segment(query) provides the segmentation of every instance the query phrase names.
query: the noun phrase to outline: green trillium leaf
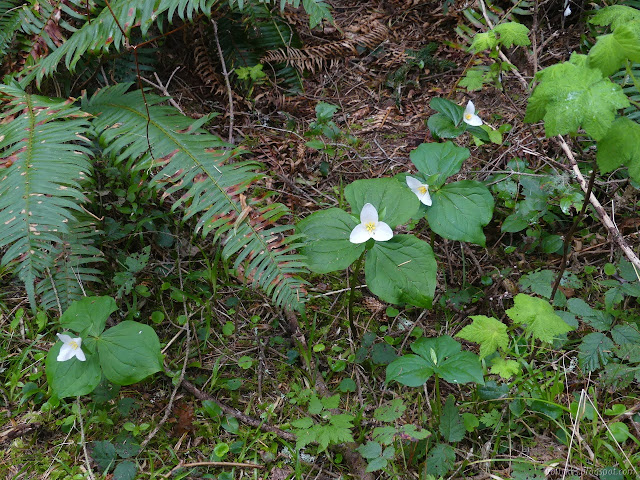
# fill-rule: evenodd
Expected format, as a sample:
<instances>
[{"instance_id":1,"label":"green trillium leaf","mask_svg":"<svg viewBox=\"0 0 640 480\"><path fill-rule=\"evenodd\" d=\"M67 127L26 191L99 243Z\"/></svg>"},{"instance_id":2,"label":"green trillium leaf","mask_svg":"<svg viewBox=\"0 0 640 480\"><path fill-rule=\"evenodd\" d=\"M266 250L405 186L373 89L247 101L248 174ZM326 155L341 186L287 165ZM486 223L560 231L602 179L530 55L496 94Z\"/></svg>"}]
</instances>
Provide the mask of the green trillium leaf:
<instances>
[{"instance_id":1,"label":"green trillium leaf","mask_svg":"<svg viewBox=\"0 0 640 480\"><path fill-rule=\"evenodd\" d=\"M418 210L420 203L416 196L395 178L378 178L374 179L356 180L345 188L345 197L351 207L353 215L359 219L360 212L366 203L372 204L377 210L379 217L379 221L386 223L393 229L397 226L408 222Z\"/></svg>"},{"instance_id":2,"label":"green trillium leaf","mask_svg":"<svg viewBox=\"0 0 640 480\"><path fill-rule=\"evenodd\" d=\"M98 350L100 361L105 377L113 383L121 385L133 384L162 369L162 358L159 340L154 330L150 326L132 321L124 321L104 332L98 339Z\"/></svg>"},{"instance_id":3,"label":"green trillium leaf","mask_svg":"<svg viewBox=\"0 0 640 480\"><path fill-rule=\"evenodd\" d=\"M332 208L327 210L316 212L305 218L297 224L297 230L306 237L301 253L307 257L307 264L310 270L317 273L326 273L345 269L355 261L364 251L365 244L353 244L348 240L351 232L359 222L355 218L338 208Z\"/></svg>"},{"instance_id":4,"label":"green trillium leaf","mask_svg":"<svg viewBox=\"0 0 640 480\"><path fill-rule=\"evenodd\" d=\"M97 336L101 334L105 327L106 321L110 314L117 310L116 302L113 298L106 296L100 297L85 297L79 300L73 302L60 318L60 323L63 328L81 334L82 337L89 336Z\"/></svg>"},{"instance_id":5,"label":"green trillium leaf","mask_svg":"<svg viewBox=\"0 0 640 480\"><path fill-rule=\"evenodd\" d=\"M435 290L437 266L433 251L428 243L418 239L412 235L396 235L391 240L384 242L376 242L366 256L365 267L366 282L370 291L386 302L397 304L409 304L426 308L430 308Z\"/></svg>"},{"instance_id":6,"label":"green trillium leaf","mask_svg":"<svg viewBox=\"0 0 640 480\"><path fill-rule=\"evenodd\" d=\"M432 230L439 235L448 239L469 242L485 246L486 240L482 228L488 224L492 217L494 205L493 197L488 189L481 182L465 180L446 185L432 194L432 206L428 208L426 217Z\"/></svg>"},{"instance_id":7,"label":"green trillium leaf","mask_svg":"<svg viewBox=\"0 0 640 480\"><path fill-rule=\"evenodd\" d=\"M423 143L410 153L410 159L420 173L424 174L425 178L429 178L429 186L432 188L438 188L446 182L447 178L458 173L465 160L469 158L470 154L468 149L456 146L452 142L448 141L444 143Z\"/></svg>"},{"instance_id":8,"label":"green trillium leaf","mask_svg":"<svg viewBox=\"0 0 640 480\"><path fill-rule=\"evenodd\" d=\"M60 398L80 396L88 394L92 392L100 382L101 378L101 373L97 355L92 355L85 351L86 360L83 362L74 357L69 360L62 362L56 360L63 343L58 341L48 352L45 362L46 376L48 382L56 396Z\"/></svg>"}]
</instances>

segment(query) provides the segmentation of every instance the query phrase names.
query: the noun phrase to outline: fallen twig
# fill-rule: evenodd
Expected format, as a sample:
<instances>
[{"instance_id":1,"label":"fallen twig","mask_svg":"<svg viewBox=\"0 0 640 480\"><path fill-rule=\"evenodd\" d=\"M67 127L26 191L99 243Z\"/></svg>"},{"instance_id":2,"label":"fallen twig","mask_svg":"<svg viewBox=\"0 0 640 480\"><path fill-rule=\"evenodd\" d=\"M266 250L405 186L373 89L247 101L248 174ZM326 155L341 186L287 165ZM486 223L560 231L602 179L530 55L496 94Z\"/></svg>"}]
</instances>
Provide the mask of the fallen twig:
<instances>
[{"instance_id":1,"label":"fallen twig","mask_svg":"<svg viewBox=\"0 0 640 480\"><path fill-rule=\"evenodd\" d=\"M229 79L229 74L227 70L226 64L219 40L217 22L213 19L211 19L214 32L214 37L218 52L221 64L228 96L229 108L229 121L230 119L228 142L233 144L234 113L233 100L233 95Z\"/></svg>"}]
</instances>

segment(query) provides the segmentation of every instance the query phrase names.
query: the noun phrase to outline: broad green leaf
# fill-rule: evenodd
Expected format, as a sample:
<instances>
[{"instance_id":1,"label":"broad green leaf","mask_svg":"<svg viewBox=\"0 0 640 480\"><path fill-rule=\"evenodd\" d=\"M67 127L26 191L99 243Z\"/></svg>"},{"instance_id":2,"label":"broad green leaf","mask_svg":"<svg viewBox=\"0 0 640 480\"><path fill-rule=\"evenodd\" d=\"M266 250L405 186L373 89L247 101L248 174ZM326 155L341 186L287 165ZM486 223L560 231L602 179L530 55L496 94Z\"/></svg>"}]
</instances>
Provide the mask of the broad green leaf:
<instances>
[{"instance_id":1,"label":"broad green leaf","mask_svg":"<svg viewBox=\"0 0 640 480\"><path fill-rule=\"evenodd\" d=\"M335 113L339 110L338 106L328 103L324 102L320 102L315 106L316 117L318 121L323 121L325 122L331 119Z\"/></svg>"},{"instance_id":2,"label":"broad green leaf","mask_svg":"<svg viewBox=\"0 0 640 480\"><path fill-rule=\"evenodd\" d=\"M607 173L616 169L623 165L627 166L629 170L629 174L636 182L640 182L640 125L626 117L620 117L614 121L610 129L607 133L598 143L598 149L596 157L598 165L602 173Z\"/></svg>"},{"instance_id":3,"label":"broad green leaf","mask_svg":"<svg viewBox=\"0 0 640 480\"><path fill-rule=\"evenodd\" d=\"M612 6L604 7L597 11L593 17L588 21L593 24L603 26L611 25L612 30L616 30L618 27L623 26L635 20L640 20L640 11L632 7L620 5L614 5Z\"/></svg>"},{"instance_id":4,"label":"broad green leaf","mask_svg":"<svg viewBox=\"0 0 640 480\"><path fill-rule=\"evenodd\" d=\"M382 469L386 467L388 463L388 459L384 457L380 456L371 460L368 464L366 469L364 470L367 472L374 472Z\"/></svg>"},{"instance_id":5,"label":"broad green leaf","mask_svg":"<svg viewBox=\"0 0 640 480\"><path fill-rule=\"evenodd\" d=\"M581 367L590 373L607 364L613 356L614 343L605 334L598 332L587 334L583 339L578 349L579 351L578 358Z\"/></svg>"},{"instance_id":6,"label":"broad green leaf","mask_svg":"<svg viewBox=\"0 0 640 480\"><path fill-rule=\"evenodd\" d=\"M367 443L359 446L356 450L366 459L372 459L381 456L382 452L382 447L379 442L367 441Z\"/></svg>"},{"instance_id":7,"label":"broad green leaf","mask_svg":"<svg viewBox=\"0 0 640 480\"><path fill-rule=\"evenodd\" d=\"M490 369L490 373L499 375L502 378L506 380L510 379L513 376L521 374L521 366L517 361L513 360L508 360L501 357L497 357L493 359L492 365Z\"/></svg>"},{"instance_id":8,"label":"broad green leaf","mask_svg":"<svg viewBox=\"0 0 640 480\"><path fill-rule=\"evenodd\" d=\"M387 383L393 380L410 387L417 387L422 385L430 378L433 373L433 369L427 361L418 355L408 354L397 359L387 366L386 371L386 381Z\"/></svg>"},{"instance_id":9,"label":"broad green leaf","mask_svg":"<svg viewBox=\"0 0 640 480\"><path fill-rule=\"evenodd\" d=\"M112 480L134 480L136 476L137 472L137 467L135 463L131 461L123 461L118 464L115 469L113 473Z\"/></svg>"},{"instance_id":10,"label":"broad green leaf","mask_svg":"<svg viewBox=\"0 0 640 480\"><path fill-rule=\"evenodd\" d=\"M85 336L97 336L101 334L104 329L107 320L110 314L117 310L116 302L113 298L106 296L100 297L87 297L73 302L60 318L60 324L64 328Z\"/></svg>"},{"instance_id":11,"label":"broad green leaf","mask_svg":"<svg viewBox=\"0 0 640 480\"><path fill-rule=\"evenodd\" d=\"M154 373L162 370L162 357L159 340L154 330L150 326L132 321L124 321L104 332L98 339L98 352L102 369L106 378L113 383L121 385L128 385L139 381Z\"/></svg>"},{"instance_id":12,"label":"broad green leaf","mask_svg":"<svg viewBox=\"0 0 640 480\"><path fill-rule=\"evenodd\" d=\"M625 423L621 422L614 422L610 424L609 423L607 433L609 437L615 439L618 443L622 443L626 441L631 435L628 427Z\"/></svg>"},{"instance_id":13,"label":"broad green leaf","mask_svg":"<svg viewBox=\"0 0 640 480\"><path fill-rule=\"evenodd\" d=\"M101 373L97 355L85 351L86 361L82 362L75 357L69 360L62 362L56 360L63 343L58 341L49 351L46 358L45 365L47 381L58 398L74 397L88 394L92 392L100 382L101 378Z\"/></svg>"},{"instance_id":14,"label":"broad green leaf","mask_svg":"<svg viewBox=\"0 0 640 480\"><path fill-rule=\"evenodd\" d=\"M466 431L462 417L456 405L453 395L449 395L443 408L440 420L439 430L443 437L448 442L458 442L464 438Z\"/></svg>"},{"instance_id":15,"label":"broad green leaf","mask_svg":"<svg viewBox=\"0 0 640 480\"><path fill-rule=\"evenodd\" d=\"M508 233L514 233L523 230L529 226L529 222L518 213L513 213L506 217L501 226L501 231Z\"/></svg>"},{"instance_id":16,"label":"broad green leaf","mask_svg":"<svg viewBox=\"0 0 640 480\"><path fill-rule=\"evenodd\" d=\"M469 180L464 180L443 186L442 188L432 193L432 206L428 208L426 217L430 227L433 231L444 238L474 243L485 247L486 239L482 228L488 224L492 217L494 205L493 197L488 189L480 182Z\"/></svg>"},{"instance_id":17,"label":"broad green leaf","mask_svg":"<svg viewBox=\"0 0 640 480\"><path fill-rule=\"evenodd\" d=\"M458 173L462 165L469 157L470 153L468 149L455 145L450 141L442 143L423 143L410 153L410 158L412 162L421 173L426 177L431 177L429 185L434 188L438 188L446 182L447 178Z\"/></svg>"},{"instance_id":18,"label":"broad green leaf","mask_svg":"<svg viewBox=\"0 0 640 480\"><path fill-rule=\"evenodd\" d=\"M427 121L427 125L434 138L441 138L445 139L450 138L455 138L463 134L466 130L464 123L462 126L456 125L452 119L446 115L441 113L437 113L430 116Z\"/></svg>"},{"instance_id":19,"label":"broad green leaf","mask_svg":"<svg viewBox=\"0 0 640 480\"><path fill-rule=\"evenodd\" d=\"M506 325L494 318L481 315L469 317L474 321L462 329L456 336L464 339L470 341L480 344L480 360L496 351L499 347L503 350L508 349L509 338Z\"/></svg>"},{"instance_id":20,"label":"broad green leaf","mask_svg":"<svg viewBox=\"0 0 640 480\"><path fill-rule=\"evenodd\" d=\"M517 324L523 326L526 334L535 338L543 342L552 343L556 337L573 329L563 319L555 314L554 310L548 301L524 294L517 294L514 300L514 306L506 311L507 315Z\"/></svg>"},{"instance_id":21,"label":"broad green leaf","mask_svg":"<svg viewBox=\"0 0 640 480\"><path fill-rule=\"evenodd\" d=\"M360 212L366 203L370 203L377 209L380 221L387 223L392 229L399 225L407 223L419 208L420 203L416 195L394 178L379 178L359 180L353 182L345 188L345 196L351 207L353 215L359 218Z\"/></svg>"},{"instance_id":22,"label":"broad green leaf","mask_svg":"<svg viewBox=\"0 0 640 480\"><path fill-rule=\"evenodd\" d=\"M97 465L101 472L104 472L111 467L112 467L117 458L116 450L113 444L108 441L95 441L91 443L91 457Z\"/></svg>"},{"instance_id":23,"label":"broad green leaf","mask_svg":"<svg viewBox=\"0 0 640 480\"><path fill-rule=\"evenodd\" d=\"M508 48L512 47L514 45L523 46L530 45L530 41L528 37L529 30L525 25L515 22L508 22L497 25L493 30L493 31L498 34L498 39L499 43Z\"/></svg>"},{"instance_id":24,"label":"broad green leaf","mask_svg":"<svg viewBox=\"0 0 640 480\"><path fill-rule=\"evenodd\" d=\"M461 351L461 345L449 336L446 335L434 338L421 338L412 344L411 348L414 352L422 357L432 369L438 375L448 382L461 384L473 382L478 383L483 383L483 376L481 364L478 356L471 352Z\"/></svg>"},{"instance_id":25,"label":"broad green leaf","mask_svg":"<svg viewBox=\"0 0 640 480\"><path fill-rule=\"evenodd\" d=\"M622 345L631 344L636 346L640 345L640 333L637 328L633 325L629 323L623 323L615 326L610 332L613 340L616 344L622 346Z\"/></svg>"},{"instance_id":26,"label":"broad green leaf","mask_svg":"<svg viewBox=\"0 0 640 480\"><path fill-rule=\"evenodd\" d=\"M372 249L366 254L365 271L366 282L370 291L384 301L395 304L411 304L419 307L430 308L435 290L437 267L432 248L427 242L418 239L412 235L396 235L391 240L384 242L376 242ZM418 199L407 189L416 200Z\"/></svg>"},{"instance_id":27,"label":"broad green leaf","mask_svg":"<svg viewBox=\"0 0 640 480\"><path fill-rule=\"evenodd\" d=\"M453 468L456 456L453 448L449 445L439 443L429 451L426 461L426 471L435 476L436 477L443 477Z\"/></svg>"},{"instance_id":28,"label":"broad green leaf","mask_svg":"<svg viewBox=\"0 0 640 480\"><path fill-rule=\"evenodd\" d=\"M429 104L430 108L442 114L447 117L452 121L455 126L460 125L463 117L464 112L464 108L456 104L445 98L436 97L431 100Z\"/></svg>"},{"instance_id":29,"label":"broad green leaf","mask_svg":"<svg viewBox=\"0 0 640 480\"><path fill-rule=\"evenodd\" d=\"M638 29L628 25L617 28L613 33L597 37L597 41L588 54L589 66L600 69L604 76L609 76L619 70L625 63L627 59L636 62L640 62L640 39L638 35Z\"/></svg>"},{"instance_id":30,"label":"broad green leaf","mask_svg":"<svg viewBox=\"0 0 640 480\"><path fill-rule=\"evenodd\" d=\"M310 270L317 273L326 273L345 269L359 257L365 248L364 244L357 245L350 242L349 237L351 232L359 222L350 215L338 208L333 208L316 212L305 218L297 224L297 231L305 236L306 241L301 251L307 258L307 264Z\"/></svg>"},{"instance_id":31,"label":"broad green leaf","mask_svg":"<svg viewBox=\"0 0 640 480\"><path fill-rule=\"evenodd\" d=\"M537 74L540 81L529 100L525 117L525 122L536 122L543 119L545 123L545 132L548 137L560 134L575 133L581 127L597 141L603 138L613 123L617 110L629 106L629 101L620 86L603 77L601 71L584 65L583 59L574 55L572 61L550 66Z\"/></svg>"}]
</instances>

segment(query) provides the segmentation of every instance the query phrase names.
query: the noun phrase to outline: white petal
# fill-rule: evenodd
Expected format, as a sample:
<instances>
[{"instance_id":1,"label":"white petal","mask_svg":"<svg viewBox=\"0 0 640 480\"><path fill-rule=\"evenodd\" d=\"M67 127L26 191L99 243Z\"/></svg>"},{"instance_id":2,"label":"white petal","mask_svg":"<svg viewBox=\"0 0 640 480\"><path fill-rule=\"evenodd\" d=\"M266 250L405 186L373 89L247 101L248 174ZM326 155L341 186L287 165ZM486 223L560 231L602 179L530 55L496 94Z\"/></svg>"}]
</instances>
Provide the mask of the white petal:
<instances>
[{"instance_id":1,"label":"white petal","mask_svg":"<svg viewBox=\"0 0 640 480\"><path fill-rule=\"evenodd\" d=\"M371 203L366 203L363 207L360 214L360 219L362 224L371 222L376 223L378 222L378 213L375 207Z\"/></svg>"},{"instance_id":2,"label":"white petal","mask_svg":"<svg viewBox=\"0 0 640 480\"><path fill-rule=\"evenodd\" d=\"M463 121L468 124L472 126L479 126L483 124L483 122L480 118L480 117L474 114L465 114L464 118L463 116Z\"/></svg>"},{"instance_id":3,"label":"white petal","mask_svg":"<svg viewBox=\"0 0 640 480\"><path fill-rule=\"evenodd\" d=\"M376 226L375 230L372 233L372 237L377 241L385 241L390 240L393 236L393 232L391 228L387 224L383 222L379 222Z\"/></svg>"},{"instance_id":4,"label":"white petal","mask_svg":"<svg viewBox=\"0 0 640 480\"><path fill-rule=\"evenodd\" d=\"M569 17L567 16L571 15L572 11L571 12L570 6L567 6L564 12L564 17Z\"/></svg>"},{"instance_id":5,"label":"white petal","mask_svg":"<svg viewBox=\"0 0 640 480\"><path fill-rule=\"evenodd\" d=\"M423 185L419 180L413 177L409 176L406 177L406 182L408 186L412 191L418 188Z\"/></svg>"},{"instance_id":6,"label":"white petal","mask_svg":"<svg viewBox=\"0 0 640 480\"><path fill-rule=\"evenodd\" d=\"M57 336L61 342L62 341L65 344L71 343L72 339L69 335L63 334L59 334L58 332Z\"/></svg>"},{"instance_id":7,"label":"white petal","mask_svg":"<svg viewBox=\"0 0 640 480\"><path fill-rule=\"evenodd\" d=\"M432 201L429 193L428 191L423 194L419 195L418 197L421 202L422 203L427 206L431 206L432 205Z\"/></svg>"},{"instance_id":8,"label":"white petal","mask_svg":"<svg viewBox=\"0 0 640 480\"><path fill-rule=\"evenodd\" d=\"M471 114L474 115L475 113L475 107L472 101L470 100L467 105L464 112L465 118L467 114Z\"/></svg>"},{"instance_id":9,"label":"white petal","mask_svg":"<svg viewBox=\"0 0 640 480\"><path fill-rule=\"evenodd\" d=\"M74 352L77 359L84 362L86 359L84 352L79 348L74 351Z\"/></svg>"},{"instance_id":10,"label":"white petal","mask_svg":"<svg viewBox=\"0 0 640 480\"><path fill-rule=\"evenodd\" d=\"M352 231L349 239L351 243L358 244L363 243L370 239L371 235L370 233L363 224L358 224Z\"/></svg>"},{"instance_id":11,"label":"white petal","mask_svg":"<svg viewBox=\"0 0 640 480\"><path fill-rule=\"evenodd\" d=\"M72 358L75 354L74 348L70 346L71 345L65 343L61 348L59 353L57 357L57 361L63 362L68 360Z\"/></svg>"}]
</instances>

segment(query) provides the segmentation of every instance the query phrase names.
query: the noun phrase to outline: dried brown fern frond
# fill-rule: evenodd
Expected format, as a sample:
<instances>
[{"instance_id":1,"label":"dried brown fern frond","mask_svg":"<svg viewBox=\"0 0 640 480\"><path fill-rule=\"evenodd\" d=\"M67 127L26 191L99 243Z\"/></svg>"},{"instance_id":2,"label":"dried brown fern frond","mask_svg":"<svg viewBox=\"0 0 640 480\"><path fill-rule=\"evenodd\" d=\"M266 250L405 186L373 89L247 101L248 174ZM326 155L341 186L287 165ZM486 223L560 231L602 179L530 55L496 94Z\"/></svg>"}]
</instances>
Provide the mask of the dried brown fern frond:
<instances>
[{"instance_id":1,"label":"dried brown fern frond","mask_svg":"<svg viewBox=\"0 0 640 480\"><path fill-rule=\"evenodd\" d=\"M280 49L270 52L261 59L262 62L273 63L284 63L300 70L308 70L313 72L331 62L337 59L345 58L358 55L358 47L371 49L375 49L388 38L389 30L382 24L377 22L368 33L321 45L302 48L286 48Z\"/></svg>"},{"instance_id":2,"label":"dried brown fern frond","mask_svg":"<svg viewBox=\"0 0 640 480\"><path fill-rule=\"evenodd\" d=\"M195 71L198 76L206 85L210 87L212 93L220 94L224 94L224 81L223 77L218 71L216 64L211 57L208 47L204 40L207 34L202 24L200 22L192 33L192 41L194 45L194 61Z\"/></svg>"}]
</instances>

